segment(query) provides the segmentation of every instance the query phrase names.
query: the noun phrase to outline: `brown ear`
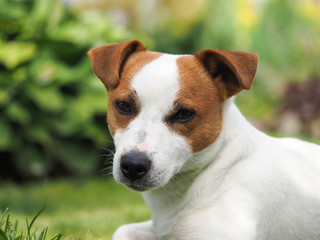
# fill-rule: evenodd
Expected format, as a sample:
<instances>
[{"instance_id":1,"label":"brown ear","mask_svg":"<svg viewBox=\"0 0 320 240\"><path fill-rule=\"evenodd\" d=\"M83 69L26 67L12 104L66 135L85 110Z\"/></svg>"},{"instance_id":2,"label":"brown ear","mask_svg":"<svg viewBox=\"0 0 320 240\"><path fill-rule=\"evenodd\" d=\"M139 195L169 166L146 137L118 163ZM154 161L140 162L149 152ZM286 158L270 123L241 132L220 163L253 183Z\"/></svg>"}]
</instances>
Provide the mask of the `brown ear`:
<instances>
[{"instance_id":1,"label":"brown ear","mask_svg":"<svg viewBox=\"0 0 320 240\"><path fill-rule=\"evenodd\" d=\"M222 82L226 89L226 97L228 98L236 94L244 89L248 90L251 86L257 69L258 59L258 55L256 54L235 51L221 50L211 49L206 49L194 54L200 61L209 73L213 79L217 79L217 81L222 81Z\"/></svg>"},{"instance_id":2,"label":"brown ear","mask_svg":"<svg viewBox=\"0 0 320 240\"><path fill-rule=\"evenodd\" d=\"M91 61L92 67L97 76L100 78L108 90L112 90L118 86L122 71L125 63L129 56L133 53L137 51L143 51L147 49L141 42L136 40L132 40L117 44L104 45L96 48L91 49L88 53L89 57Z\"/></svg>"}]
</instances>

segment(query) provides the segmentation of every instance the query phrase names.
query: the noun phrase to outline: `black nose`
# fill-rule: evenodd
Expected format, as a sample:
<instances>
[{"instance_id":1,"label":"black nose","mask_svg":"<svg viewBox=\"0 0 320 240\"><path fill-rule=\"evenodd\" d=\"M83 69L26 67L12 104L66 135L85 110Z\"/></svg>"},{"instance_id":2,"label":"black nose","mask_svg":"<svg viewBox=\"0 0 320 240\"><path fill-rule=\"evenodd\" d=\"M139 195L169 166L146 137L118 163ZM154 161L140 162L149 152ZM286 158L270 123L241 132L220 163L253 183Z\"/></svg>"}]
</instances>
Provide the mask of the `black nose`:
<instances>
[{"instance_id":1,"label":"black nose","mask_svg":"<svg viewBox=\"0 0 320 240\"><path fill-rule=\"evenodd\" d=\"M137 180L143 177L148 171L150 169L151 163L149 159L145 153L137 151L132 151L122 156L121 159L120 166L122 174L127 178L132 181Z\"/></svg>"}]
</instances>

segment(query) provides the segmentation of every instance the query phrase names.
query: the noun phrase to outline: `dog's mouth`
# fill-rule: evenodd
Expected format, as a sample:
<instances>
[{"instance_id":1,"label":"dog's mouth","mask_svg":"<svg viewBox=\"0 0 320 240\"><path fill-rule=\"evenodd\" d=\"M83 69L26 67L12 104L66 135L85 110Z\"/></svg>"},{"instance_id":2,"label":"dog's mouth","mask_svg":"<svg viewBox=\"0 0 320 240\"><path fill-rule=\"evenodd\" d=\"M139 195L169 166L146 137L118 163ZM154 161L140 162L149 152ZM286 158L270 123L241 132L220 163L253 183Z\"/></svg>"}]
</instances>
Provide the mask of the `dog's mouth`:
<instances>
[{"instance_id":1,"label":"dog's mouth","mask_svg":"<svg viewBox=\"0 0 320 240\"><path fill-rule=\"evenodd\" d=\"M142 192L146 191L160 187L160 185L158 185L156 181L148 181L150 180L149 178L145 178L134 181L131 181L127 179L123 178L118 181L119 182L123 184L130 189L136 191Z\"/></svg>"},{"instance_id":2,"label":"dog's mouth","mask_svg":"<svg viewBox=\"0 0 320 240\"><path fill-rule=\"evenodd\" d=\"M146 191L150 189L151 188L147 186L137 185L139 184L135 184L129 183L131 184L125 184L127 187L133 190L141 192Z\"/></svg>"}]
</instances>

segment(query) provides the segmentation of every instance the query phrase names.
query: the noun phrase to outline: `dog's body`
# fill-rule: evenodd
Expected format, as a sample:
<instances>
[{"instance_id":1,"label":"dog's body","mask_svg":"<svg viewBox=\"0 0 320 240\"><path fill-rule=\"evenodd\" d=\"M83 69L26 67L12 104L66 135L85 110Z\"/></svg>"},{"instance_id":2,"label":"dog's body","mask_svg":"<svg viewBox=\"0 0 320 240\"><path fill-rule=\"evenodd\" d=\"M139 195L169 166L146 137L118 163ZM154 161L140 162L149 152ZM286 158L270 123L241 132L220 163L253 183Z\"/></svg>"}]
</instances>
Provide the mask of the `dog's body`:
<instances>
[{"instance_id":1,"label":"dog's body","mask_svg":"<svg viewBox=\"0 0 320 240\"><path fill-rule=\"evenodd\" d=\"M255 73L257 64L257 56L252 54L220 50L204 50L193 56L179 56L146 51L143 45L137 41L130 41L120 44L109 45L94 49L89 52L93 68L109 91L108 112L109 127L115 141L116 149L113 172L116 180L135 190L143 191L144 198L151 211L152 220L146 222L125 225L120 227L113 236L114 240L165 240L254 239L320 239L320 146L290 138L280 139L269 137L251 126L241 114L233 102L232 96L244 89L250 89Z\"/></svg>"}]
</instances>

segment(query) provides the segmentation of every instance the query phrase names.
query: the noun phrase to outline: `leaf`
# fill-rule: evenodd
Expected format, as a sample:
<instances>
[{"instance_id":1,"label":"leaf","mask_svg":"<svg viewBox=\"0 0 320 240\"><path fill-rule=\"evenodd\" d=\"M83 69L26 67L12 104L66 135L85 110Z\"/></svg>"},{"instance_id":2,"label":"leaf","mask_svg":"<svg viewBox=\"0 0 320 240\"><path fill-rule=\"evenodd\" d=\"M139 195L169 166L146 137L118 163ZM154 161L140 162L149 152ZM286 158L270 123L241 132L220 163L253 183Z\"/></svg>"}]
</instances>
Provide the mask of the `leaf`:
<instances>
[{"instance_id":1,"label":"leaf","mask_svg":"<svg viewBox=\"0 0 320 240\"><path fill-rule=\"evenodd\" d=\"M92 143L88 142L82 143L70 140L61 140L57 142L61 156L64 161L63 164L74 171L81 174L93 172L97 168L98 162L98 155L97 148L95 149Z\"/></svg>"},{"instance_id":2,"label":"leaf","mask_svg":"<svg viewBox=\"0 0 320 240\"><path fill-rule=\"evenodd\" d=\"M2 62L7 68L12 69L13 69L20 64L27 61L32 59L35 55L37 50L36 45L32 43L22 42L1 42L0 40L0 62Z\"/></svg>"},{"instance_id":3,"label":"leaf","mask_svg":"<svg viewBox=\"0 0 320 240\"><path fill-rule=\"evenodd\" d=\"M50 134L51 133L47 130L50 128L47 124L46 125L44 120L40 120L42 121L39 123L33 124L28 126L28 127L25 131L27 138L33 142L40 144L44 146L48 146L48 145L52 144L52 140Z\"/></svg>"},{"instance_id":4,"label":"leaf","mask_svg":"<svg viewBox=\"0 0 320 240\"><path fill-rule=\"evenodd\" d=\"M10 125L2 118L2 120L0 117L0 150L9 150L11 145L11 139L12 133Z\"/></svg>"},{"instance_id":5,"label":"leaf","mask_svg":"<svg viewBox=\"0 0 320 240\"><path fill-rule=\"evenodd\" d=\"M30 176L42 177L45 175L49 168L50 164L44 156L43 151L44 150L40 149L33 145L29 144L30 145L25 145L24 148L20 149L15 153L15 157L16 159L15 163L19 171L19 172L25 176Z\"/></svg>"},{"instance_id":6,"label":"leaf","mask_svg":"<svg viewBox=\"0 0 320 240\"><path fill-rule=\"evenodd\" d=\"M10 98L8 93L5 91L1 89L0 90L0 107L5 106L5 104L7 104Z\"/></svg>"},{"instance_id":7,"label":"leaf","mask_svg":"<svg viewBox=\"0 0 320 240\"><path fill-rule=\"evenodd\" d=\"M62 97L59 93L58 89L57 89L53 86L42 87L35 85L31 85L28 89L28 93L30 97L39 108L45 111L56 112L61 112L64 106L64 102Z\"/></svg>"},{"instance_id":8,"label":"leaf","mask_svg":"<svg viewBox=\"0 0 320 240\"><path fill-rule=\"evenodd\" d=\"M10 119L23 125L27 125L30 123L31 117L29 113L20 103L16 101L17 102L13 102L6 108L6 112L8 116Z\"/></svg>"},{"instance_id":9,"label":"leaf","mask_svg":"<svg viewBox=\"0 0 320 240\"><path fill-rule=\"evenodd\" d=\"M66 63L66 58L62 59L63 61L56 62L57 71L56 72L56 77L55 81L60 84L74 83L77 84L78 88L82 87L83 83L89 84L91 80L86 77L91 73L93 77L92 71L89 60L88 60L86 55L81 57L82 61L79 61L79 63L75 65L75 64L74 60L72 66L70 66L72 62L68 63ZM86 48L81 49L83 50L78 50L82 53L88 49ZM102 83L100 86L102 87Z\"/></svg>"}]
</instances>

